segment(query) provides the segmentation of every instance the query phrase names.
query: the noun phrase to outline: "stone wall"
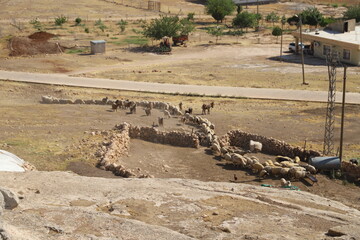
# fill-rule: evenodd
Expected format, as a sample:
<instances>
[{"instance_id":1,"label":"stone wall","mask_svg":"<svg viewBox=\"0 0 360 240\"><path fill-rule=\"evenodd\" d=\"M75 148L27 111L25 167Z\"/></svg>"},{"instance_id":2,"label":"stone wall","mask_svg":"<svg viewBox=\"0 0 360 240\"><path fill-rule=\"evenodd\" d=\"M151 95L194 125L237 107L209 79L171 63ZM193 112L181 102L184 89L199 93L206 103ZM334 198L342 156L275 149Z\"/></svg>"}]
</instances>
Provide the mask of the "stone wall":
<instances>
[{"instance_id":1,"label":"stone wall","mask_svg":"<svg viewBox=\"0 0 360 240\"><path fill-rule=\"evenodd\" d=\"M349 162L342 162L342 170L349 176L355 180L356 180L360 178L360 165L356 165Z\"/></svg>"},{"instance_id":2,"label":"stone wall","mask_svg":"<svg viewBox=\"0 0 360 240\"><path fill-rule=\"evenodd\" d=\"M135 138L156 143L165 144L175 146L184 147L188 147L199 148L199 139L197 135L184 132L176 131L164 132L166 131L160 131L156 128L150 127L130 126L129 130L129 134L131 138Z\"/></svg>"},{"instance_id":3,"label":"stone wall","mask_svg":"<svg viewBox=\"0 0 360 240\"><path fill-rule=\"evenodd\" d=\"M121 163L120 158L128 155L130 147L130 143L129 130L130 124L124 123L117 130L111 138L110 142L103 146L98 152L100 158L98 162L97 167L104 170L111 171L116 175L124 177L132 177L136 175L130 170L124 169L126 168L119 164Z\"/></svg>"},{"instance_id":4,"label":"stone wall","mask_svg":"<svg viewBox=\"0 0 360 240\"><path fill-rule=\"evenodd\" d=\"M292 158L296 156L300 157L303 161L307 159L311 156L319 156L322 154L316 151L310 150L305 150L298 146L292 146L286 142L271 138L255 134L248 133L240 130L234 130L229 132L225 135L221 137L220 141L221 145L226 146L236 146L248 150L249 148L249 144L250 140L257 141L262 143L262 152L266 154L286 156Z\"/></svg>"}]
</instances>

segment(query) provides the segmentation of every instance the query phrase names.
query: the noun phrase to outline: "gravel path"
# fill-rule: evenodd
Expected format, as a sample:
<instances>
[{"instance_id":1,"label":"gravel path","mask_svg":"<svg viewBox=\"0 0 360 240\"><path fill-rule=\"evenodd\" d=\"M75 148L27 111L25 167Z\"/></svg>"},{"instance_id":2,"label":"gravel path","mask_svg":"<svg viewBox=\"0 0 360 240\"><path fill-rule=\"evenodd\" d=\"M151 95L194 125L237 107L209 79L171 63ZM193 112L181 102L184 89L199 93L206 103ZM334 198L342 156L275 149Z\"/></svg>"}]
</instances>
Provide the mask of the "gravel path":
<instances>
[{"instance_id":1,"label":"gravel path","mask_svg":"<svg viewBox=\"0 0 360 240\"><path fill-rule=\"evenodd\" d=\"M213 96L217 95L226 96L231 96L247 98L264 99L291 100L302 101L326 102L328 93L324 91L292 90L275 89L255 88L233 87L212 86L190 85L166 84L159 83L139 82L120 80L116 80L97 78L73 77L63 74L47 74L19 72L0 71L0 79L15 81L35 83L49 84L69 86L99 88L125 90L150 92L157 93L165 93L194 94ZM346 93L346 102L353 104L360 104L360 93ZM342 96L342 92L337 92L337 102L341 102Z\"/></svg>"}]
</instances>

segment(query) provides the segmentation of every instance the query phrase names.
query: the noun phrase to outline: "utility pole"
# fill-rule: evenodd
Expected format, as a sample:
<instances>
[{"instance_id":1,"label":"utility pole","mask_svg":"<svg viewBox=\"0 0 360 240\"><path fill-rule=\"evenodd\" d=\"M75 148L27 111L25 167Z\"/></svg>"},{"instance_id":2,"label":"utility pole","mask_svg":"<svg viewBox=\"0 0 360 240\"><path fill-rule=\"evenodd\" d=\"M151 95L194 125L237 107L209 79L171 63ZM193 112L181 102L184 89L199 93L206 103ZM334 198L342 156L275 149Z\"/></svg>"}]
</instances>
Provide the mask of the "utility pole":
<instances>
[{"instance_id":1,"label":"utility pole","mask_svg":"<svg viewBox=\"0 0 360 240\"><path fill-rule=\"evenodd\" d=\"M302 19L300 14L299 18L300 30L300 45L301 43L300 48L301 53L302 67L302 75L303 83L301 84L306 85L308 85L308 83L306 83L305 78L304 61L304 53L303 49L304 43L303 45L302 30Z\"/></svg>"},{"instance_id":2,"label":"utility pole","mask_svg":"<svg viewBox=\"0 0 360 240\"><path fill-rule=\"evenodd\" d=\"M343 138L344 126L344 122L345 104L346 86L346 82L347 74L346 76L347 66L344 66L343 86L342 104L342 108L341 123L340 141L340 148L339 155L340 161L342 161L343 149Z\"/></svg>"},{"instance_id":3,"label":"utility pole","mask_svg":"<svg viewBox=\"0 0 360 240\"><path fill-rule=\"evenodd\" d=\"M324 155L329 155L333 154L334 148L333 138L334 134L335 116L334 117L335 103L336 80L336 69L339 64L339 60L338 55L336 52L331 53L331 52L327 54L327 58L326 59L328 67L329 84L328 97L327 108L325 128L324 141L324 146L323 151Z\"/></svg>"}]
</instances>

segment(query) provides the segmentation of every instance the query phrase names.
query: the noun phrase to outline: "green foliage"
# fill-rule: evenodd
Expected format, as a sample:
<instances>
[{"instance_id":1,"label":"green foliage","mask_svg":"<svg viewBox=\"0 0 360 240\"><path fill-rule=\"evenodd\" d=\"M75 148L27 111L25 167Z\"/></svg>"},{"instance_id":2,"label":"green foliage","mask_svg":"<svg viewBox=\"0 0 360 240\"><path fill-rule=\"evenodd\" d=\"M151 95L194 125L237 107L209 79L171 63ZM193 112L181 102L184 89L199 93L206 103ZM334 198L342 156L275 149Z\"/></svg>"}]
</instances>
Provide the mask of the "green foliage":
<instances>
[{"instance_id":1,"label":"green foliage","mask_svg":"<svg viewBox=\"0 0 360 240\"><path fill-rule=\"evenodd\" d=\"M84 51L84 49L70 49L65 52L68 54L74 54L83 53Z\"/></svg>"},{"instance_id":2,"label":"green foliage","mask_svg":"<svg viewBox=\"0 0 360 240\"><path fill-rule=\"evenodd\" d=\"M274 12L272 12L268 14L265 18L266 21L268 22L272 22L274 25L274 23L279 21L280 19L280 17Z\"/></svg>"},{"instance_id":3,"label":"green foliage","mask_svg":"<svg viewBox=\"0 0 360 240\"><path fill-rule=\"evenodd\" d=\"M105 25L100 18L99 20L95 21L95 24L93 25L97 26L102 32L106 31L104 30L107 29L107 25L106 27Z\"/></svg>"},{"instance_id":4,"label":"green foliage","mask_svg":"<svg viewBox=\"0 0 360 240\"><path fill-rule=\"evenodd\" d=\"M235 5L232 0L208 0L206 7L206 13L210 15L218 22L222 21L225 17L225 16L229 15L234 11L236 6Z\"/></svg>"},{"instance_id":5,"label":"green foliage","mask_svg":"<svg viewBox=\"0 0 360 240\"><path fill-rule=\"evenodd\" d=\"M33 27L34 28L39 31L42 31L43 30L43 26L39 20L37 19L39 18L36 18L29 21L29 22Z\"/></svg>"},{"instance_id":6,"label":"green foliage","mask_svg":"<svg viewBox=\"0 0 360 240\"><path fill-rule=\"evenodd\" d=\"M180 34L178 35L187 35L195 30L195 26L194 25L190 20L186 19L181 19L183 20L180 20L181 29L180 30Z\"/></svg>"},{"instance_id":7,"label":"green foliage","mask_svg":"<svg viewBox=\"0 0 360 240\"><path fill-rule=\"evenodd\" d=\"M333 8L338 8L338 4L335 3L333 4L332 5Z\"/></svg>"},{"instance_id":8,"label":"green foliage","mask_svg":"<svg viewBox=\"0 0 360 240\"><path fill-rule=\"evenodd\" d=\"M290 25L298 25L299 21L299 17L295 15L287 19L287 23Z\"/></svg>"},{"instance_id":9,"label":"green foliage","mask_svg":"<svg viewBox=\"0 0 360 240\"><path fill-rule=\"evenodd\" d=\"M118 25L120 27L120 31L123 33L125 31L126 27L127 24L128 26L128 22L122 19L115 25Z\"/></svg>"},{"instance_id":10,"label":"green foliage","mask_svg":"<svg viewBox=\"0 0 360 240\"><path fill-rule=\"evenodd\" d=\"M323 19L324 17L316 7L311 7L304 10L300 13L300 16L302 20L302 23L305 24L313 26L318 26Z\"/></svg>"},{"instance_id":11,"label":"green foliage","mask_svg":"<svg viewBox=\"0 0 360 240\"><path fill-rule=\"evenodd\" d=\"M224 29L222 27L218 26L216 27L209 28L207 32L209 33L207 34L209 34L216 37L216 45L220 36L221 37L224 33L223 31Z\"/></svg>"},{"instance_id":12,"label":"green foliage","mask_svg":"<svg viewBox=\"0 0 360 240\"><path fill-rule=\"evenodd\" d=\"M322 27L325 27L330 24L335 22L337 20L333 18L323 18L319 25Z\"/></svg>"},{"instance_id":13,"label":"green foliage","mask_svg":"<svg viewBox=\"0 0 360 240\"><path fill-rule=\"evenodd\" d=\"M194 26L193 23L186 19L184 19L180 20L179 17L175 16L162 16L158 19L153 19L149 24L145 24L141 27L143 28L142 34L146 37L151 38L157 40L159 40L166 36L167 37L174 37L182 35L187 35L194 30Z\"/></svg>"},{"instance_id":14,"label":"green foliage","mask_svg":"<svg viewBox=\"0 0 360 240\"><path fill-rule=\"evenodd\" d=\"M272 35L277 37L282 35L283 31L280 27L276 26L275 26L272 31Z\"/></svg>"},{"instance_id":15,"label":"green foliage","mask_svg":"<svg viewBox=\"0 0 360 240\"><path fill-rule=\"evenodd\" d=\"M356 22L360 22L360 4L357 5L349 7L345 13L344 14L344 18L347 19L356 19Z\"/></svg>"},{"instance_id":16,"label":"green foliage","mask_svg":"<svg viewBox=\"0 0 360 240\"><path fill-rule=\"evenodd\" d=\"M284 14L283 17L282 15L280 22L281 20L282 25L286 24L287 19L286 18Z\"/></svg>"},{"instance_id":17,"label":"green foliage","mask_svg":"<svg viewBox=\"0 0 360 240\"><path fill-rule=\"evenodd\" d=\"M187 14L187 18L186 19L190 21L194 21L194 18L195 14L196 13L192 12Z\"/></svg>"},{"instance_id":18,"label":"green foliage","mask_svg":"<svg viewBox=\"0 0 360 240\"><path fill-rule=\"evenodd\" d=\"M75 25L77 26L81 24L82 20L80 17L77 17L75 20Z\"/></svg>"},{"instance_id":19,"label":"green foliage","mask_svg":"<svg viewBox=\"0 0 360 240\"><path fill-rule=\"evenodd\" d=\"M102 32L106 31L104 30L108 28L104 25L99 25L98 27Z\"/></svg>"},{"instance_id":20,"label":"green foliage","mask_svg":"<svg viewBox=\"0 0 360 240\"><path fill-rule=\"evenodd\" d=\"M97 22L96 20L94 25L97 26L104 25L104 24L101 19L98 19Z\"/></svg>"},{"instance_id":21,"label":"green foliage","mask_svg":"<svg viewBox=\"0 0 360 240\"><path fill-rule=\"evenodd\" d=\"M90 33L90 32L89 28L85 27L87 28L84 28L84 32L86 33Z\"/></svg>"},{"instance_id":22,"label":"green foliage","mask_svg":"<svg viewBox=\"0 0 360 240\"><path fill-rule=\"evenodd\" d=\"M255 14L244 11L237 15L233 20L233 24L235 27L244 28L249 28L257 26L259 18L258 14Z\"/></svg>"},{"instance_id":23,"label":"green foliage","mask_svg":"<svg viewBox=\"0 0 360 240\"><path fill-rule=\"evenodd\" d=\"M67 17L66 17L62 15L55 18L55 25L57 26L61 26L68 21Z\"/></svg>"}]
</instances>

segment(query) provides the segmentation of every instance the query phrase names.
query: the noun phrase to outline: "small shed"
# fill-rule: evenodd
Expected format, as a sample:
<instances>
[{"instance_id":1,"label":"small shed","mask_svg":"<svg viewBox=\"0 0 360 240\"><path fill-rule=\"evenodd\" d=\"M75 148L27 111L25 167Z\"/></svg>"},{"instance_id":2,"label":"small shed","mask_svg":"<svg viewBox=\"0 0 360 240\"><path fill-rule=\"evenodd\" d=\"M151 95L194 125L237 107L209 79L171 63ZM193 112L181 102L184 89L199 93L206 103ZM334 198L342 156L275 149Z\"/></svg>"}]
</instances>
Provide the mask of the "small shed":
<instances>
[{"instance_id":1,"label":"small shed","mask_svg":"<svg viewBox=\"0 0 360 240\"><path fill-rule=\"evenodd\" d=\"M92 40L91 42L90 40L91 50L91 54L105 53L105 49L106 41L104 40Z\"/></svg>"}]
</instances>

